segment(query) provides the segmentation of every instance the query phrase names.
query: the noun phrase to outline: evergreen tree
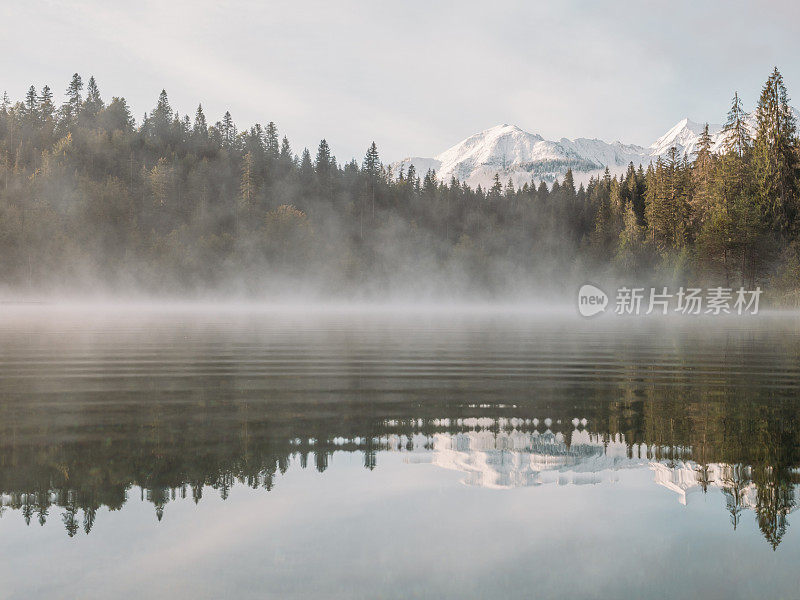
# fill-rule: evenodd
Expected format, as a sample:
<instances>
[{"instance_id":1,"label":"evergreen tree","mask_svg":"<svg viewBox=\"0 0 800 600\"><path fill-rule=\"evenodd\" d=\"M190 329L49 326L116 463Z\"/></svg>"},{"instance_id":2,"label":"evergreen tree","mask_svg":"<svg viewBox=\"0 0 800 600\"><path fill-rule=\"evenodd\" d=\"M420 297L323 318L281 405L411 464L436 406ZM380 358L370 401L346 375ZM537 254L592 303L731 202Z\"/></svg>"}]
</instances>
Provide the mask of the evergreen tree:
<instances>
[{"instance_id":1,"label":"evergreen tree","mask_svg":"<svg viewBox=\"0 0 800 600\"><path fill-rule=\"evenodd\" d=\"M26 94L24 105L24 113L30 123L38 120L39 116L39 99L35 88L32 84Z\"/></svg>"},{"instance_id":2,"label":"evergreen tree","mask_svg":"<svg viewBox=\"0 0 800 600\"><path fill-rule=\"evenodd\" d=\"M167 95L166 91L162 89L155 108L145 120L145 130L153 137L163 144L169 143L174 114Z\"/></svg>"},{"instance_id":3,"label":"evergreen tree","mask_svg":"<svg viewBox=\"0 0 800 600\"><path fill-rule=\"evenodd\" d=\"M270 121L267 125L265 132L265 146L268 158L277 159L280 153L280 148L277 128L274 122Z\"/></svg>"},{"instance_id":4,"label":"evergreen tree","mask_svg":"<svg viewBox=\"0 0 800 600\"><path fill-rule=\"evenodd\" d=\"M756 110L757 126L754 161L755 176L761 209L768 221L777 232L786 235L794 235L797 215L797 170L798 164L795 120L790 107L788 95L780 72L775 68L763 88Z\"/></svg>"},{"instance_id":5,"label":"evergreen tree","mask_svg":"<svg viewBox=\"0 0 800 600\"><path fill-rule=\"evenodd\" d=\"M370 199L371 205L371 210L373 221L375 216L375 197L377 178L380 171L381 165L377 148L376 143L373 141L367 151L362 165L362 169L367 176L367 193ZM363 225L362 227L362 238L363 236Z\"/></svg>"},{"instance_id":6,"label":"evergreen tree","mask_svg":"<svg viewBox=\"0 0 800 600\"><path fill-rule=\"evenodd\" d=\"M417 186L418 178L416 174L416 170L414 165L410 162L408 169L406 177L406 181L412 186Z\"/></svg>"},{"instance_id":7,"label":"evergreen tree","mask_svg":"<svg viewBox=\"0 0 800 600\"><path fill-rule=\"evenodd\" d=\"M706 122L699 138L692 169L694 192L692 196L692 212L701 223L705 216L709 214L712 202L714 169L713 168L712 141L709 131L709 127ZM699 227L699 223L694 226Z\"/></svg>"},{"instance_id":8,"label":"evergreen tree","mask_svg":"<svg viewBox=\"0 0 800 600\"><path fill-rule=\"evenodd\" d=\"M300 175L302 180L306 185L310 185L313 180L314 168L308 148L304 148L301 154L300 167Z\"/></svg>"},{"instance_id":9,"label":"evergreen tree","mask_svg":"<svg viewBox=\"0 0 800 600\"><path fill-rule=\"evenodd\" d=\"M498 174L496 172L493 178L493 183L491 187L488 192L488 199L496 201L500 199L502 196L503 187Z\"/></svg>"},{"instance_id":10,"label":"evergreen tree","mask_svg":"<svg viewBox=\"0 0 800 600\"><path fill-rule=\"evenodd\" d=\"M284 136L281 143L280 157L285 161L292 162L292 153L290 144L288 138Z\"/></svg>"},{"instance_id":11,"label":"evergreen tree","mask_svg":"<svg viewBox=\"0 0 800 600\"><path fill-rule=\"evenodd\" d=\"M221 122L220 131L222 135L223 145L230 148L234 146L236 138L236 129L230 112L226 111Z\"/></svg>"},{"instance_id":12,"label":"evergreen tree","mask_svg":"<svg viewBox=\"0 0 800 600\"><path fill-rule=\"evenodd\" d=\"M81 94L83 89L83 84L82 79L78 73L75 72L66 91L66 100L62 108L62 117L68 124L74 122L80 112L82 102L82 98Z\"/></svg>"},{"instance_id":13,"label":"evergreen tree","mask_svg":"<svg viewBox=\"0 0 800 600\"><path fill-rule=\"evenodd\" d=\"M318 147L315 162L315 170L317 177L320 193L322 197L332 199L333 188L332 187L332 174L335 169L335 162L332 158L328 144L326 140L322 139Z\"/></svg>"},{"instance_id":14,"label":"evergreen tree","mask_svg":"<svg viewBox=\"0 0 800 600\"><path fill-rule=\"evenodd\" d=\"M326 140L322 139L318 147L315 163L315 169L318 176L322 177L326 177L329 175L329 171L331 167L331 156L329 147Z\"/></svg>"},{"instance_id":15,"label":"evergreen tree","mask_svg":"<svg viewBox=\"0 0 800 600\"><path fill-rule=\"evenodd\" d=\"M380 162L377 147L374 141L373 141L367 151L362 165L362 169L370 179L376 178L380 169Z\"/></svg>"},{"instance_id":16,"label":"evergreen tree","mask_svg":"<svg viewBox=\"0 0 800 600\"><path fill-rule=\"evenodd\" d=\"M43 121L51 121L55 115L55 107L53 101L53 95L49 86L45 85L42 89L39 98L39 110Z\"/></svg>"},{"instance_id":17,"label":"evergreen tree","mask_svg":"<svg viewBox=\"0 0 800 600\"><path fill-rule=\"evenodd\" d=\"M93 118L97 116L97 115L104 106L99 90L94 77L91 75L87 85L87 94L83 106L84 113Z\"/></svg>"},{"instance_id":18,"label":"evergreen tree","mask_svg":"<svg viewBox=\"0 0 800 600\"><path fill-rule=\"evenodd\" d=\"M506 199L511 200L515 196L516 192L513 182L511 178L509 178L506 184L504 191L504 195ZM451 188L457 186L458 183L454 176L451 181Z\"/></svg>"},{"instance_id":19,"label":"evergreen tree","mask_svg":"<svg viewBox=\"0 0 800 600\"><path fill-rule=\"evenodd\" d=\"M744 112L741 100L737 92L735 92L730 110L727 115L727 119L723 129L724 148L726 152L734 152L740 157L744 156L750 147L752 142L746 121L747 114Z\"/></svg>"},{"instance_id":20,"label":"evergreen tree","mask_svg":"<svg viewBox=\"0 0 800 600\"><path fill-rule=\"evenodd\" d=\"M192 134L196 139L203 140L208 140L208 127L206 118L201 104L199 104L196 111L194 122L192 130Z\"/></svg>"},{"instance_id":21,"label":"evergreen tree","mask_svg":"<svg viewBox=\"0 0 800 600\"><path fill-rule=\"evenodd\" d=\"M562 191L566 192L567 197L570 199L574 198L576 191L574 181L574 176L571 168L568 168L564 177L561 187Z\"/></svg>"}]
</instances>

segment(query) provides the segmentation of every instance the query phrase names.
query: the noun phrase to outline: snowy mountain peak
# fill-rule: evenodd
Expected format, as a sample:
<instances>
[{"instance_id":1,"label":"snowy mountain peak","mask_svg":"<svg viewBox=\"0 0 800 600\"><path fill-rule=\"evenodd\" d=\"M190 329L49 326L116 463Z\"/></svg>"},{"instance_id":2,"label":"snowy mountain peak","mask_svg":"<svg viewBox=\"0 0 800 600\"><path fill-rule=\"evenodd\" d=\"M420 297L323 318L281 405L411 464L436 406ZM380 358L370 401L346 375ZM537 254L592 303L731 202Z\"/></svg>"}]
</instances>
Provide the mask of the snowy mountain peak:
<instances>
[{"instance_id":1,"label":"snowy mountain peak","mask_svg":"<svg viewBox=\"0 0 800 600\"><path fill-rule=\"evenodd\" d=\"M586 183L591 175L600 176L608 165L615 173L620 166L625 167L631 162L639 163L645 149L638 146L625 145L618 142L610 144L597 139L581 139L571 140L564 138L558 141L545 140L541 135L528 132L515 125L505 123L484 130L465 139L432 159L408 158L393 165L396 173L412 164L419 174L431 169L435 170L440 180L446 181L455 178L474 187L480 185L485 188L491 185L496 174L504 183L510 180L518 187L527 183L543 181L551 182L560 177L569 169L573 169L578 183Z\"/></svg>"},{"instance_id":2,"label":"snowy mountain peak","mask_svg":"<svg viewBox=\"0 0 800 600\"><path fill-rule=\"evenodd\" d=\"M612 174L622 174L630 163L646 166L669 152L670 148L675 147L679 155L693 159L705 124L693 121L687 117L682 119L647 148L618 142L608 143L598 139L577 138L573 140L562 138L558 141L545 140L541 135L528 132L515 125L504 123L474 134L433 158L407 158L392 165L395 174L413 164L419 176L433 169L440 180L445 181L455 178L473 187L480 185L484 188L490 187L496 174L504 184L510 179L517 188L527 183L537 185L541 181L550 182L562 178L568 169L572 170L576 184L587 183L590 178L601 176L607 167ZM725 138L721 125L709 125L713 153L722 151ZM751 112L744 121L751 134L755 133L755 116ZM800 116L794 108L795 117Z\"/></svg>"},{"instance_id":3,"label":"snowy mountain peak","mask_svg":"<svg viewBox=\"0 0 800 600\"><path fill-rule=\"evenodd\" d=\"M465 145L474 145L478 143L487 143L496 145L509 142L514 143L525 143L526 140L540 141L544 138L537 134L528 133L516 125L502 124L490 128L473 135L453 147L453 148Z\"/></svg>"},{"instance_id":4,"label":"snowy mountain peak","mask_svg":"<svg viewBox=\"0 0 800 600\"><path fill-rule=\"evenodd\" d=\"M660 156L666 154L674 145L681 156L685 153L690 155L695 149L696 143L704 128L705 124L696 123L687 117L680 121L650 146L651 154L655 156ZM709 133L713 136L719 133L722 128L720 125L709 125Z\"/></svg>"},{"instance_id":5,"label":"snowy mountain peak","mask_svg":"<svg viewBox=\"0 0 800 600\"><path fill-rule=\"evenodd\" d=\"M540 135L529 133L515 125L503 124L485 130L466 139L434 158L439 164L438 173L442 179L448 179L453 176L461 180L469 180L472 172L476 170L499 172L516 169L535 156L546 154L546 150L540 146L546 142Z\"/></svg>"}]
</instances>

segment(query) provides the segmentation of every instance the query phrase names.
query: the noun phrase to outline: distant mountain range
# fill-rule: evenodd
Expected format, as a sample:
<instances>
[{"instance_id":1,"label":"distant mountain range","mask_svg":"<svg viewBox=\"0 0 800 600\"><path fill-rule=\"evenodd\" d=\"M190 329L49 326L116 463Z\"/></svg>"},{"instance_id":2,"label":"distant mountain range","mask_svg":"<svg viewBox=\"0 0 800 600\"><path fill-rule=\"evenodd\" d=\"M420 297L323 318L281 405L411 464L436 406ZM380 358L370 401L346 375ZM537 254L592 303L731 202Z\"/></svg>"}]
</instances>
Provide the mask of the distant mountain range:
<instances>
[{"instance_id":1,"label":"distant mountain range","mask_svg":"<svg viewBox=\"0 0 800 600\"><path fill-rule=\"evenodd\" d=\"M684 118L648 147L616 142L610 143L597 139L578 138L574 140L563 138L559 141L546 140L540 135L527 132L516 126L505 124L496 126L471 136L432 158L408 157L391 165L396 176L402 168L405 173L412 163L418 175L422 176L430 169L435 170L440 181L448 181L453 177L473 187L481 185L484 189L492 184L496 173L504 185L510 179L517 187L533 182L561 180L568 169L572 169L576 184L587 183L590 178L602 175L606 167L614 174L623 173L630 163L645 166L666 155L671 147L675 146L681 156L685 154L691 159L697 147L704 125ZM712 151L719 151L724 140L721 125L710 124L709 129L713 142ZM750 113L746 122L751 131L755 132L755 115ZM793 108L796 117L800 114Z\"/></svg>"}]
</instances>

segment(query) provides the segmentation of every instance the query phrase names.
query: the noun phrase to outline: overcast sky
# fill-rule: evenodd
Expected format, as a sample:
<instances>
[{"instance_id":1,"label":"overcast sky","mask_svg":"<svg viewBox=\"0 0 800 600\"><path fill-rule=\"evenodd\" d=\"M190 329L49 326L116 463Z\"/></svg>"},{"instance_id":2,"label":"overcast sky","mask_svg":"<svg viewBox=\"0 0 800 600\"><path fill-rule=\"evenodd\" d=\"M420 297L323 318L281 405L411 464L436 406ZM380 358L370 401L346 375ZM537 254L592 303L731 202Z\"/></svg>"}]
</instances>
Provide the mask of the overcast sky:
<instances>
[{"instance_id":1,"label":"overcast sky","mask_svg":"<svg viewBox=\"0 0 800 600\"><path fill-rule=\"evenodd\" d=\"M800 96L800 9L796 2L608 2L584 1L535 2L331 1L277 2L200 0L116 2L112 0L56 1L4 1L0 7L0 89L20 100L29 85L50 84L60 100L72 72L95 76L105 99L118 95L129 100L137 120L154 106L160 89L166 88L174 109L192 114L200 101L212 123L229 109L239 126L275 121L297 151L327 138L339 160L362 156L370 140L376 140L384 162L410 155L432 156L471 134L500 123L512 123L550 139L590 137L648 145L685 115L698 121L721 122L734 90L739 90L749 110L773 64L782 70L791 95Z\"/></svg>"}]
</instances>

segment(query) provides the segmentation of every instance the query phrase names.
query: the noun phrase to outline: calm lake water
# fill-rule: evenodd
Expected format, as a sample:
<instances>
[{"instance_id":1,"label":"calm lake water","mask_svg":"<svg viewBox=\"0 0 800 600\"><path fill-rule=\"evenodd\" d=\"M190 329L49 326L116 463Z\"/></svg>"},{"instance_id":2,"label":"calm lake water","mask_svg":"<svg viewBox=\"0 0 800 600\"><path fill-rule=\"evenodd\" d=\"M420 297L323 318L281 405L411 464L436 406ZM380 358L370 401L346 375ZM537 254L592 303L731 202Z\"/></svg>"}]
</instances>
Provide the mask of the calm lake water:
<instances>
[{"instance_id":1,"label":"calm lake water","mask_svg":"<svg viewBox=\"0 0 800 600\"><path fill-rule=\"evenodd\" d=\"M711 319L580 319L566 315L485 314L445 311L430 313L201 310L69 310L44 307L3 308L0 335L0 598L611 598L798 598L800 586L800 318L786 315Z\"/></svg>"}]
</instances>

